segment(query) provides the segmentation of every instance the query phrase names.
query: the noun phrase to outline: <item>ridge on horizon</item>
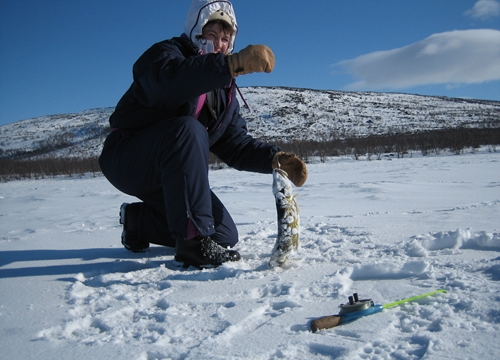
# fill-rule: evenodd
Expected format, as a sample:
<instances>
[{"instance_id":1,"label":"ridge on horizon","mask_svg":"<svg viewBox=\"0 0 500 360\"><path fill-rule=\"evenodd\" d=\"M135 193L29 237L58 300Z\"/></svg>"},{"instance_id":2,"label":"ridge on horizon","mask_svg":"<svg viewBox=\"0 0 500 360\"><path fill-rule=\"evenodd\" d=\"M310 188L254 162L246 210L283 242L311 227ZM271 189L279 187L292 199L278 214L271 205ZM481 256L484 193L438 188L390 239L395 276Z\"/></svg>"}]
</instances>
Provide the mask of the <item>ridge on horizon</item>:
<instances>
[{"instance_id":1,"label":"ridge on horizon","mask_svg":"<svg viewBox=\"0 0 500 360\"><path fill-rule=\"evenodd\" d=\"M310 91L323 93L324 92L352 94L376 94L399 95L404 95L427 98L436 98L454 100L460 100L485 103L500 103L500 100L481 99L477 98L463 97L452 97L441 95L428 95L415 93L401 92L395 91L391 92L385 91L386 92L370 91L353 91L329 89L319 89L304 87L293 87L281 85L255 85L253 86L239 86L239 90L259 88L268 89L282 89L296 91ZM114 110L115 106L106 106L104 107L96 107L74 112L69 112L50 114L42 115L10 122L2 125L0 127L6 126L23 121L37 119L54 116L80 114L87 112L98 111L100 112L109 110L110 111Z\"/></svg>"},{"instance_id":2,"label":"ridge on horizon","mask_svg":"<svg viewBox=\"0 0 500 360\"><path fill-rule=\"evenodd\" d=\"M268 141L279 140L287 141L296 140L323 140L329 137L381 135L390 132L413 132L446 128L469 127L500 126L500 101L456 98L413 94L364 91L353 92L334 90L325 90L279 86L251 86L240 88L252 111L247 111L240 100L242 116L247 120L249 132L254 136ZM28 152L43 143L55 139L66 144L65 148L54 152L53 156L95 156L99 154L105 137L109 129L108 119L115 107L89 109L76 113L48 115L24 120L0 126L0 156L7 156L14 152Z\"/></svg>"}]
</instances>

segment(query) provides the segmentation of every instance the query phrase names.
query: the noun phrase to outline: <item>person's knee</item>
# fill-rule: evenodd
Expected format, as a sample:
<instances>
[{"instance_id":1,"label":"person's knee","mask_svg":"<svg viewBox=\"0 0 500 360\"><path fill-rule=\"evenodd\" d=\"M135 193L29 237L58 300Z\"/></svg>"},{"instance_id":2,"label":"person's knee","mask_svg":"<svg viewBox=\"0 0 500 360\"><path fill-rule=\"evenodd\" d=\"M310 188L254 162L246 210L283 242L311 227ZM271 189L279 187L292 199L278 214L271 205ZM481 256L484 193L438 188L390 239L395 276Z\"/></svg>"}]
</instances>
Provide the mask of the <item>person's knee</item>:
<instances>
[{"instance_id":1,"label":"person's knee","mask_svg":"<svg viewBox=\"0 0 500 360\"><path fill-rule=\"evenodd\" d=\"M228 247L233 248L237 244L239 240L238 238L238 234L236 232L235 236L232 236L227 243L228 244L224 247Z\"/></svg>"},{"instance_id":2,"label":"person's knee","mask_svg":"<svg viewBox=\"0 0 500 360\"><path fill-rule=\"evenodd\" d=\"M214 241L225 248L230 247L234 247L238 243L239 239L238 232L236 227L233 222L233 224L226 224L223 226L221 225L216 228L216 233L210 236Z\"/></svg>"}]
</instances>

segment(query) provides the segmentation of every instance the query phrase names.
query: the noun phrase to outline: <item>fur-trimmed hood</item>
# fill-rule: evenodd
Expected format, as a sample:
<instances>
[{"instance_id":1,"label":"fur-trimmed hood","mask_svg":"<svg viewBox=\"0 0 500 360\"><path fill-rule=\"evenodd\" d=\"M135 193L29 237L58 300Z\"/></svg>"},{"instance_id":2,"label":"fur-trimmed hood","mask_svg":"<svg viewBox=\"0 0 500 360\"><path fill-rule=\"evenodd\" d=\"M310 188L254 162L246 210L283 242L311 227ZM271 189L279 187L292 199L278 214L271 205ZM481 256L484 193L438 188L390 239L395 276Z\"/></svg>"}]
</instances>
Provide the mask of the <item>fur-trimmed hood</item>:
<instances>
[{"instance_id":1,"label":"fur-trimmed hood","mask_svg":"<svg viewBox=\"0 0 500 360\"><path fill-rule=\"evenodd\" d=\"M186 20L184 28L184 33L196 44L198 44L197 36L202 34L202 30L208 21L211 15L215 12L221 10L231 18L232 26L234 31L229 42L228 53L232 52L234 48L234 44L238 29L235 15L232 4L228 1L198 0L192 0L192 1Z\"/></svg>"}]
</instances>

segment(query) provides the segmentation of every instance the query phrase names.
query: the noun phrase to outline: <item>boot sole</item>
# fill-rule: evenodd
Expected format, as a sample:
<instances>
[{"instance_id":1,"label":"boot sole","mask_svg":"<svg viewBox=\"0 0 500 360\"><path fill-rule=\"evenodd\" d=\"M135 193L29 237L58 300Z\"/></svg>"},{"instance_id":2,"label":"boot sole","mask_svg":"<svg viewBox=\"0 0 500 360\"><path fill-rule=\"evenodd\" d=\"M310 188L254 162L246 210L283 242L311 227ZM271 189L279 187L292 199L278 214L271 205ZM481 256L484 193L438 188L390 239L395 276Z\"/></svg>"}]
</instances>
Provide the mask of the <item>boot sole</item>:
<instances>
[{"instance_id":1,"label":"boot sole","mask_svg":"<svg viewBox=\"0 0 500 360\"><path fill-rule=\"evenodd\" d=\"M123 237L121 242L125 249L126 249L132 252L137 253L143 253L148 251L149 247L147 248L141 248L139 249L130 247L129 245L124 242Z\"/></svg>"},{"instance_id":2,"label":"boot sole","mask_svg":"<svg viewBox=\"0 0 500 360\"><path fill-rule=\"evenodd\" d=\"M126 203L123 203L120 208L119 215L119 223L123 225L125 224L125 207L130 204Z\"/></svg>"}]
</instances>

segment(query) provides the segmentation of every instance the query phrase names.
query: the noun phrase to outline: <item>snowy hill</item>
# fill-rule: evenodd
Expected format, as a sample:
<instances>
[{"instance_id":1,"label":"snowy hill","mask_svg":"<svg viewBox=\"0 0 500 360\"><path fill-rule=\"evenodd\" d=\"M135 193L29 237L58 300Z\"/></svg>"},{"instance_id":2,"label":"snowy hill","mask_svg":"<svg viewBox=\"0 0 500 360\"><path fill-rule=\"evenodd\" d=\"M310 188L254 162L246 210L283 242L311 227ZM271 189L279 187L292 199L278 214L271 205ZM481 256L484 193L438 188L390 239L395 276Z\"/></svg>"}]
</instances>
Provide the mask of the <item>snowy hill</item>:
<instances>
[{"instance_id":1,"label":"snowy hill","mask_svg":"<svg viewBox=\"0 0 500 360\"><path fill-rule=\"evenodd\" d=\"M109 129L108 119L114 108L104 108L102 109L93 109L73 114L50 115L21 121L6 125L0 127L0 156L7 156L27 152L34 152L38 149L46 149L52 147L60 148L55 154L62 156L90 157L100 153L104 139Z\"/></svg>"},{"instance_id":2,"label":"snowy hill","mask_svg":"<svg viewBox=\"0 0 500 360\"><path fill-rule=\"evenodd\" d=\"M252 133L258 137L269 139L285 139L322 140L326 138L358 135L384 134L390 132L408 132L444 128L454 128L462 126L482 126L487 123L500 123L500 102L458 99L390 93L323 91L304 89L278 88L266 88L258 87L244 89L244 94L255 113L247 116Z\"/></svg>"},{"instance_id":3,"label":"snowy hill","mask_svg":"<svg viewBox=\"0 0 500 360\"><path fill-rule=\"evenodd\" d=\"M355 135L385 134L391 132L412 132L443 128L500 126L500 102L425 96L391 93L359 92L346 92L276 87L249 87L240 89L253 112L243 109L242 113L248 122L249 131L256 137L267 140L323 140ZM100 152L104 138L109 128L108 119L114 108L104 108L84 111L79 113L45 116L22 121L0 127L0 156L6 156L43 149L45 153L58 156L71 156L86 157L97 156Z\"/></svg>"}]
</instances>

